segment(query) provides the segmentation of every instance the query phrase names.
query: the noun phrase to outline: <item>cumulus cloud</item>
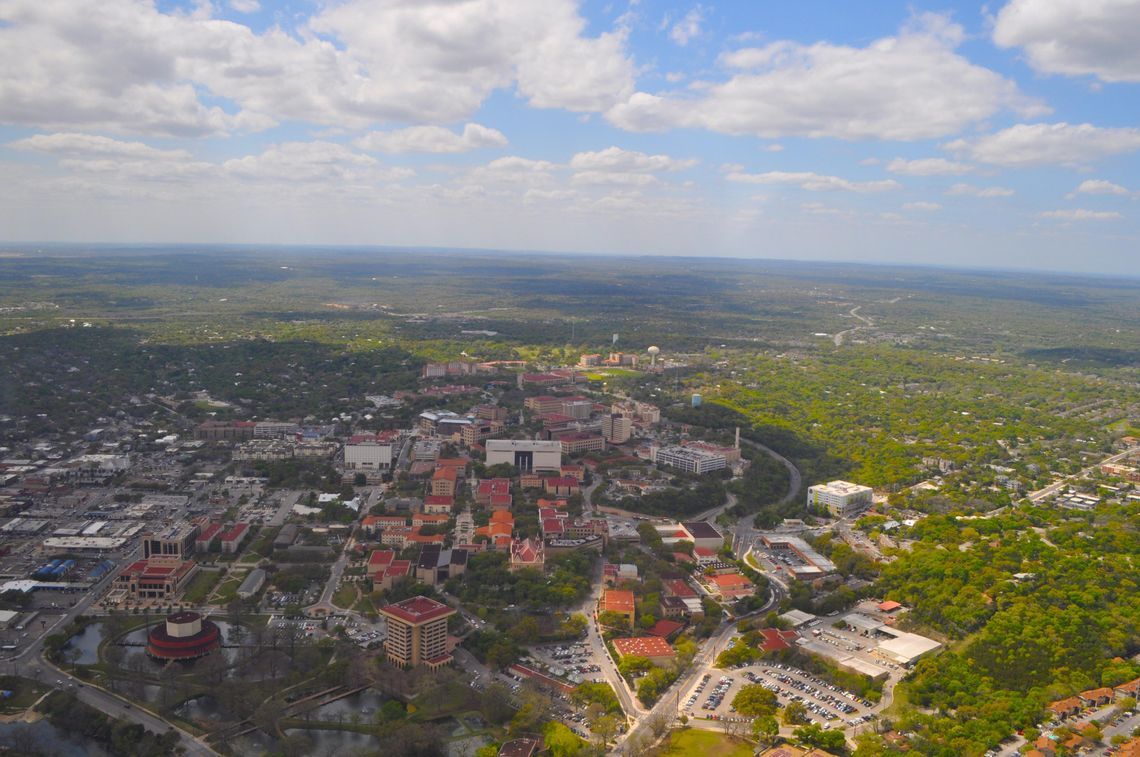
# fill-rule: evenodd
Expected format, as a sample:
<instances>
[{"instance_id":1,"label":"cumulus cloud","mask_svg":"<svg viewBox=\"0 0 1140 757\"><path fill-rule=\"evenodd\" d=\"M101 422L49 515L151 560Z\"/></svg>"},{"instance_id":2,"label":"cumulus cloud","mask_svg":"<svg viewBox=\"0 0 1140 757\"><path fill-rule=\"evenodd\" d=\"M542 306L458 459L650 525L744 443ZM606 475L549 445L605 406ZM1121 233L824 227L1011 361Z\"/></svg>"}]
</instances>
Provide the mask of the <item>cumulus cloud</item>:
<instances>
[{"instance_id":1,"label":"cumulus cloud","mask_svg":"<svg viewBox=\"0 0 1140 757\"><path fill-rule=\"evenodd\" d=\"M945 192L950 196L971 196L984 198L1003 197L1012 196L1016 192L1012 189L998 186L982 187L964 183L956 183Z\"/></svg>"},{"instance_id":2,"label":"cumulus cloud","mask_svg":"<svg viewBox=\"0 0 1140 757\"><path fill-rule=\"evenodd\" d=\"M137 141L128 142L114 139L103 136L77 133L56 133L54 134L39 134L9 143L7 146L16 149L69 157L162 160L186 160L190 154L184 150L161 150Z\"/></svg>"},{"instance_id":3,"label":"cumulus cloud","mask_svg":"<svg viewBox=\"0 0 1140 757\"><path fill-rule=\"evenodd\" d=\"M935 211L941 209L941 204L933 202L923 201L917 201L902 204L902 209L907 210L928 211Z\"/></svg>"},{"instance_id":4,"label":"cumulus cloud","mask_svg":"<svg viewBox=\"0 0 1140 757\"><path fill-rule=\"evenodd\" d=\"M639 91L607 112L607 118L617 126L637 132L679 127L700 128L735 135L753 135L769 138L799 136L862 139L916 140L950 135L1008 108L1026 116L1047 112L1042 104L1020 93L1015 83L984 67L977 66L955 51L964 37L962 29L943 16L927 14L914 19L895 36L880 39L863 48L820 42L809 46L786 40L759 47L740 49L721 57L731 75L724 81L698 83L686 90L655 94Z\"/></svg>"},{"instance_id":5,"label":"cumulus cloud","mask_svg":"<svg viewBox=\"0 0 1140 757\"><path fill-rule=\"evenodd\" d=\"M412 170L404 168L382 168L374 158L351 150L345 146L329 142L318 141L314 142L288 142L273 146L260 153L226 161L222 166L227 174L244 179L261 180L312 181L364 181L397 180L415 175Z\"/></svg>"},{"instance_id":6,"label":"cumulus cloud","mask_svg":"<svg viewBox=\"0 0 1140 757\"><path fill-rule=\"evenodd\" d=\"M1130 193L1128 189L1118 184L1104 180L1084 180L1074 191L1075 193L1084 194L1130 195Z\"/></svg>"},{"instance_id":7,"label":"cumulus cloud","mask_svg":"<svg viewBox=\"0 0 1140 757\"><path fill-rule=\"evenodd\" d=\"M697 6L689 11L682 19L672 26L670 33L670 38L677 44L681 46L686 46L690 40L700 35L701 31L701 24L703 20L703 11L701 7Z\"/></svg>"},{"instance_id":8,"label":"cumulus cloud","mask_svg":"<svg viewBox=\"0 0 1140 757\"><path fill-rule=\"evenodd\" d=\"M467 123L459 134L438 126L420 126L384 132L373 132L354 141L355 146L368 151L390 153L459 153L482 148L502 147L508 144L508 140L500 131L474 123Z\"/></svg>"},{"instance_id":9,"label":"cumulus cloud","mask_svg":"<svg viewBox=\"0 0 1140 757\"><path fill-rule=\"evenodd\" d=\"M959 139L944 145L945 149L979 162L1010 167L1050 165L1079 166L1113 155L1140 150L1140 129L1128 127L1097 127L1090 124L1060 123L1019 124L1001 131L975 139Z\"/></svg>"},{"instance_id":10,"label":"cumulus cloud","mask_svg":"<svg viewBox=\"0 0 1140 757\"><path fill-rule=\"evenodd\" d=\"M1101 221L1118 219L1122 217L1119 212L1111 211L1096 211L1085 209L1064 209L1060 210L1045 211L1038 214L1042 218L1066 221Z\"/></svg>"},{"instance_id":11,"label":"cumulus cloud","mask_svg":"<svg viewBox=\"0 0 1140 757\"><path fill-rule=\"evenodd\" d=\"M1092 75L1105 82L1140 82L1140 5L1133 0L1011 0L997 15L993 30L994 43L1003 48L1019 47L1023 49L1031 66L1041 72L1068 75Z\"/></svg>"},{"instance_id":12,"label":"cumulus cloud","mask_svg":"<svg viewBox=\"0 0 1140 757\"><path fill-rule=\"evenodd\" d=\"M677 159L664 154L650 155L640 152L621 149L615 146L598 151L576 153L569 162L571 168L581 171L605 171L638 173L673 172L693 167L699 162L695 159Z\"/></svg>"},{"instance_id":13,"label":"cumulus cloud","mask_svg":"<svg viewBox=\"0 0 1140 757\"><path fill-rule=\"evenodd\" d=\"M839 177L819 174L811 172L783 172L777 171L758 174L750 174L734 171L725 176L729 181L754 184L794 185L809 191L826 191L839 190L860 193L874 193L899 189L902 185L894 180L884 180L861 182L852 181Z\"/></svg>"},{"instance_id":14,"label":"cumulus cloud","mask_svg":"<svg viewBox=\"0 0 1140 757\"><path fill-rule=\"evenodd\" d=\"M261 9L259 0L229 0L229 6L235 11L241 13L254 13Z\"/></svg>"},{"instance_id":15,"label":"cumulus cloud","mask_svg":"<svg viewBox=\"0 0 1140 757\"><path fill-rule=\"evenodd\" d=\"M590 38L574 0L534 0L522 4L489 0L351 0L323 7L293 35L275 26L259 33L239 23L212 18L208 3L195 12L163 12L152 3L135 0L4 0L0 13L0 120L13 124L169 136L194 137L263 129L287 120L346 128L366 128L378 122L448 123L470 116L493 90L513 86L531 106L598 112L626 99L633 88L633 63L625 52L625 29L615 29Z\"/></svg>"},{"instance_id":16,"label":"cumulus cloud","mask_svg":"<svg viewBox=\"0 0 1140 757\"><path fill-rule=\"evenodd\" d=\"M886 165L886 170L893 173L916 176L951 175L960 175L968 173L974 170L973 166L967 164L950 161L942 158L930 158L911 160L905 160L901 158L896 158Z\"/></svg>"}]
</instances>

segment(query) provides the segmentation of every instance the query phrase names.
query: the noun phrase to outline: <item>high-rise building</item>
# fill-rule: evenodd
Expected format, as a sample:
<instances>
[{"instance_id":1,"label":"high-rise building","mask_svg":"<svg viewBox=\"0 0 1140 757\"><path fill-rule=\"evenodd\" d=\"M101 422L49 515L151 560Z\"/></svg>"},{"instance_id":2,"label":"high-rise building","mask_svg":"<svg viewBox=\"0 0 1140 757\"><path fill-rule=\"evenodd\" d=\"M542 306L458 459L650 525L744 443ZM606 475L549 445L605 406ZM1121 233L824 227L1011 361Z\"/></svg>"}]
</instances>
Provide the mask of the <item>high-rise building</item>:
<instances>
[{"instance_id":1,"label":"high-rise building","mask_svg":"<svg viewBox=\"0 0 1140 757\"><path fill-rule=\"evenodd\" d=\"M602 433L608 443L615 444L621 444L626 442L630 439L632 428L632 420L628 417L617 414L609 414L602 417Z\"/></svg>"},{"instance_id":2,"label":"high-rise building","mask_svg":"<svg viewBox=\"0 0 1140 757\"><path fill-rule=\"evenodd\" d=\"M416 596L382 608L380 612L387 622L387 638L383 644L389 661L401 667L412 667L423 664L432 669L441 667L451 662L452 656L447 649L447 632L448 618L456 612L453 608L426 597Z\"/></svg>"}]
</instances>

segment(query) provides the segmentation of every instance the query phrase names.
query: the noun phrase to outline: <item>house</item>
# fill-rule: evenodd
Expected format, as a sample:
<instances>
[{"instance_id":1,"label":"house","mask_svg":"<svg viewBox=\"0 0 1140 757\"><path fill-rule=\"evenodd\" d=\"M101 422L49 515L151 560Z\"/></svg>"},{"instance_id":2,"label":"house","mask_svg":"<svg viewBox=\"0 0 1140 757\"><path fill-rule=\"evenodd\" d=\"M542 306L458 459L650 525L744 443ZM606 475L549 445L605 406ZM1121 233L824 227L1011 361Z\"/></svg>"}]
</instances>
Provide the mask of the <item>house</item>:
<instances>
[{"instance_id":1,"label":"house","mask_svg":"<svg viewBox=\"0 0 1140 757\"><path fill-rule=\"evenodd\" d=\"M1140 697L1140 678L1118 685L1114 688L1114 698L1132 697L1136 698Z\"/></svg>"},{"instance_id":2,"label":"house","mask_svg":"<svg viewBox=\"0 0 1140 757\"><path fill-rule=\"evenodd\" d=\"M1080 698L1074 696L1055 701L1048 705L1047 709L1062 720L1079 714L1083 706Z\"/></svg>"},{"instance_id":3,"label":"house","mask_svg":"<svg viewBox=\"0 0 1140 757\"><path fill-rule=\"evenodd\" d=\"M645 657L656 666L663 666L672 662L676 657L676 652L665 638L653 636L624 638L612 640L614 648L620 658L633 657Z\"/></svg>"},{"instance_id":4,"label":"house","mask_svg":"<svg viewBox=\"0 0 1140 757\"><path fill-rule=\"evenodd\" d=\"M1097 706L1110 703L1113 699L1114 692L1112 688L1108 687L1103 687L1081 692L1078 696L1086 706Z\"/></svg>"}]
</instances>

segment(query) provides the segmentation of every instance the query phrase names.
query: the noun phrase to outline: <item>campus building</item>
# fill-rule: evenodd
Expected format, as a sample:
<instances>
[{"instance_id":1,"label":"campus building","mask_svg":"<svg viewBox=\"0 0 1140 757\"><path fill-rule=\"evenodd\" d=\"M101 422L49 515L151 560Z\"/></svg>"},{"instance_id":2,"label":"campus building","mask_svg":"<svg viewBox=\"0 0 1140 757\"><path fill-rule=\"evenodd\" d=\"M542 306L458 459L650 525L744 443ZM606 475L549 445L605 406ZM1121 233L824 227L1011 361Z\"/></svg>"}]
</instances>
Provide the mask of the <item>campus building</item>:
<instances>
[{"instance_id":1,"label":"campus building","mask_svg":"<svg viewBox=\"0 0 1140 757\"><path fill-rule=\"evenodd\" d=\"M558 441L528 440L500 440L490 439L485 442L486 456L486 463L488 467L503 463L514 465L521 473L540 472L561 472L563 445Z\"/></svg>"},{"instance_id":2,"label":"campus building","mask_svg":"<svg viewBox=\"0 0 1140 757\"><path fill-rule=\"evenodd\" d=\"M812 508L819 508L824 509L834 517L847 517L858 513L871 506L873 490L869 487L839 480L823 484L819 484L809 487L807 497L807 507Z\"/></svg>"},{"instance_id":3,"label":"campus building","mask_svg":"<svg viewBox=\"0 0 1140 757\"><path fill-rule=\"evenodd\" d=\"M727 467L727 458L722 454L691 447L671 446L656 449L653 458L655 463L660 467L672 467L687 473L700 474L712 472Z\"/></svg>"},{"instance_id":4,"label":"campus building","mask_svg":"<svg viewBox=\"0 0 1140 757\"><path fill-rule=\"evenodd\" d=\"M453 659L448 650L447 637L448 618L456 612L453 608L426 597L416 596L382 608L380 612L387 622L387 638L383 644L389 661L400 667L414 667L422 664L432 669L436 669L450 663Z\"/></svg>"}]
</instances>

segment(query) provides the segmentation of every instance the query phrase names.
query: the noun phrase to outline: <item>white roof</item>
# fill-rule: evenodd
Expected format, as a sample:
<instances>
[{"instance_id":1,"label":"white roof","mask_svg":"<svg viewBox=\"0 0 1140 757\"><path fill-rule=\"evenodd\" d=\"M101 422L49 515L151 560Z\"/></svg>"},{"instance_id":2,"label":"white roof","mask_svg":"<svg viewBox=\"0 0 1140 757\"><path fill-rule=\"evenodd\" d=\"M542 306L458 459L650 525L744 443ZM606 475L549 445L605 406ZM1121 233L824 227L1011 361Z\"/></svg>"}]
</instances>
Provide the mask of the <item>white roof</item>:
<instances>
[{"instance_id":1,"label":"white roof","mask_svg":"<svg viewBox=\"0 0 1140 757\"><path fill-rule=\"evenodd\" d=\"M892 628L889 632L899 634L894 638L881 642L877 648L881 653L896 661L908 664L933 651L939 649L942 645L936 641L916 634L894 631ZM890 627L884 627L885 630Z\"/></svg>"},{"instance_id":2,"label":"white roof","mask_svg":"<svg viewBox=\"0 0 1140 757\"><path fill-rule=\"evenodd\" d=\"M803 625L815 619L815 615L799 610L794 609L780 615L779 618L790 623L795 627Z\"/></svg>"}]
</instances>

